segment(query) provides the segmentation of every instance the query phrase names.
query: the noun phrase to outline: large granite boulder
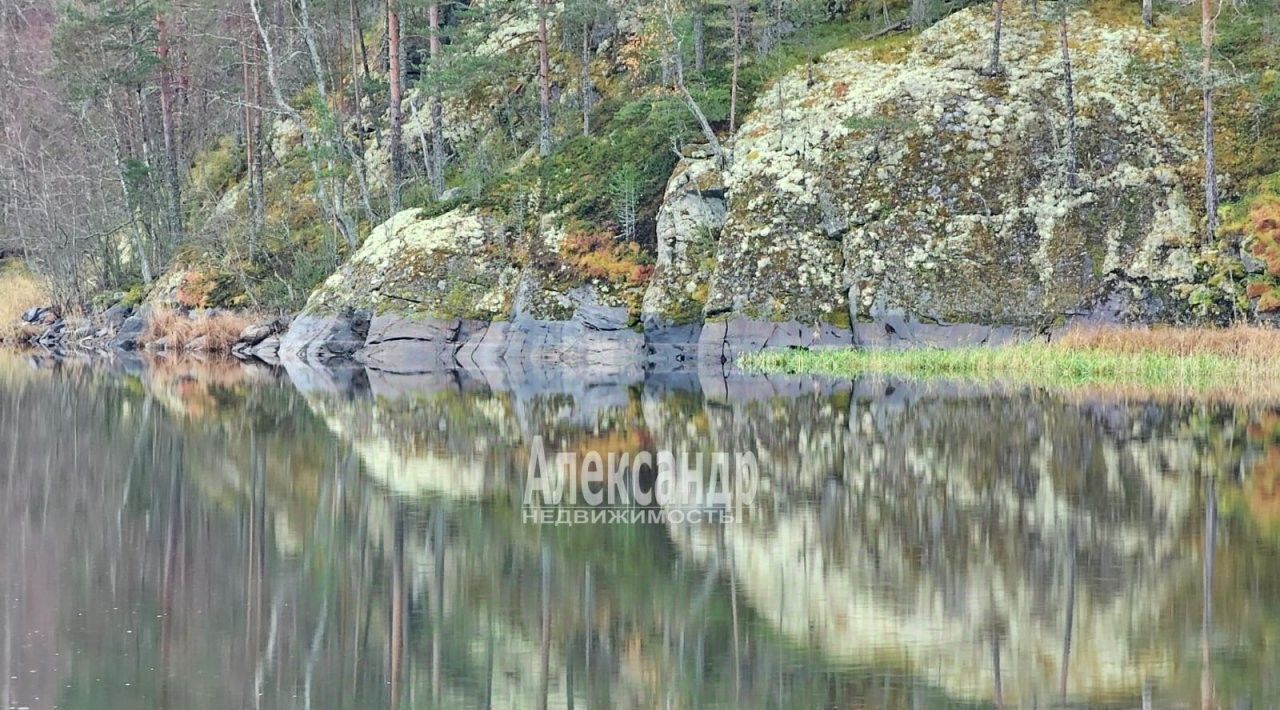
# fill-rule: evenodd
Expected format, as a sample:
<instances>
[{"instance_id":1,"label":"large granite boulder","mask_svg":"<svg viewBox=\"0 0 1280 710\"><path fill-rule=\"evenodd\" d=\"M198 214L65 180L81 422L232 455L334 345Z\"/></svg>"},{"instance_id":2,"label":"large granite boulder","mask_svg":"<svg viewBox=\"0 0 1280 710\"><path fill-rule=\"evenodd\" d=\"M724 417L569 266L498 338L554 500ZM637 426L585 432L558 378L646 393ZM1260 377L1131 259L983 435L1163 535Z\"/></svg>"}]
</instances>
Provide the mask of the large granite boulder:
<instances>
[{"instance_id":1,"label":"large granite boulder","mask_svg":"<svg viewBox=\"0 0 1280 710\"><path fill-rule=\"evenodd\" d=\"M726 191L722 173L711 156L685 157L676 166L666 188L656 222L656 252L655 269L644 296L642 317L646 331L701 322L707 297L707 288L715 261L716 243L726 215Z\"/></svg>"},{"instance_id":2,"label":"large granite boulder","mask_svg":"<svg viewBox=\"0 0 1280 710\"><path fill-rule=\"evenodd\" d=\"M973 7L948 17L899 50L839 50L784 76L763 97L737 135L727 182L730 198L708 296L707 313L728 312L756 320L851 325L862 343L904 339L979 342L1041 331L1138 287L1136 301L1194 279L1194 240L1198 222L1186 196L1195 184L1195 136L1178 127L1164 101L1178 99L1133 69L1170 70L1179 62L1176 44L1161 33L1134 27L1111 27L1081 11L1069 16L1078 130L1079 188L1067 186L1063 66L1053 27L1033 17L1027 8L1010 7L1004 25L1003 74L992 78L984 72L991 40L991 12Z\"/></svg>"},{"instance_id":3,"label":"large granite boulder","mask_svg":"<svg viewBox=\"0 0 1280 710\"><path fill-rule=\"evenodd\" d=\"M566 235L548 219L536 231L513 230L491 214L465 207L434 217L424 217L420 210L405 210L374 230L347 263L314 292L281 341L279 356L321 363L337 359L355 360L371 368L400 373L428 372L465 366L482 368L542 363L579 368L584 375L593 372L612 373L637 367L644 359L644 338L632 325L641 290L583 276L565 263L561 248Z\"/></svg>"}]
</instances>

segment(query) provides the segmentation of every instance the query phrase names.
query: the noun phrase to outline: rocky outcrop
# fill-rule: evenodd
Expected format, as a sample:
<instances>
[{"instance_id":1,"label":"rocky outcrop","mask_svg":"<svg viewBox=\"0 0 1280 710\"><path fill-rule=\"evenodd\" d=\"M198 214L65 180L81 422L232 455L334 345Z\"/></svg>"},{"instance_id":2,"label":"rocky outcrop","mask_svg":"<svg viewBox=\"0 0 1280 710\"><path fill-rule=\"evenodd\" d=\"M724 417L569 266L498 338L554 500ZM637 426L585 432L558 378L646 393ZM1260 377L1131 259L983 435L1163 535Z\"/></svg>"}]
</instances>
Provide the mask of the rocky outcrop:
<instances>
[{"instance_id":1,"label":"rocky outcrop","mask_svg":"<svg viewBox=\"0 0 1280 710\"><path fill-rule=\"evenodd\" d=\"M565 234L548 224L532 236L509 228L489 213L466 207L428 218L419 210L405 210L374 230L359 251L315 292L281 341L281 357L319 363L344 357L391 372L424 372L455 368L460 364L480 368L498 365L553 364L612 374L638 365L644 358L644 337L634 328L626 291L604 280L579 278L563 263L559 249Z\"/></svg>"},{"instance_id":2,"label":"rocky outcrop","mask_svg":"<svg viewBox=\"0 0 1280 710\"><path fill-rule=\"evenodd\" d=\"M646 331L702 322L707 298L707 287L715 267L716 243L725 220L727 194L722 174L712 157L700 154L679 162L668 183L656 223L656 266L643 300L642 317Z\"/></svg>"},{"instance_id":3,"label":"rocky outcrop","mask_svg":"<svg viewBox=\"0 0 1280 710\"><path fill-rule=\"evenodd\" d=\"M1195 215L1185 196L1195 180L1195 136L1181 134L1158 82L1135 75L1135 62L1157 75L1177 67L1176 45L1159 32L1109 25L1081 11L1070 16L1079 140L1077 185L1070 185L1064 143L1065 102L1061 55L1048 27L1023 8L1010 8L1004 25L1004 73L991 77L985 71L990 41L990 11L972 8L954 14L899 48L837 50L782 77L761 96L721 164L704 148L687 149L668 182L657 217L655 243L637 262L629 279L615 238L549 215L537 220L537 204L508 212L464 206L436 216L409 209L375 229L355 255L315 293L282 342L282 356L314 360L355 357L369 366L402 372L503 363L556 363L591 371L703 360L723 362L764 347L983 343L1036 337L1078 319L1110 322L1178 319L1188 309L1181 290L1196 279Z\"/></svg>"},{"instance_id":4,"label":"rocky outcrop","mask_svg":"<svg viewBox=\"0 0 1280 710\"><path fill-rule=\"evenodd\" d=\"M1156 32L1106 26L1083 12L1070 16L1079 140L1079 188L1068 187L1064 143L1062 57L1044 25L1021 8L1005 18L1003 75L990 78L983 73L990 41L990 15L972 8L938 23L897 56L866 50L840 50L777 81L739 132L727 181L731 197L706 308L767 320L850 323L860 343L936 338L946 342L976 342L1027 336L1091 311L1114 294L1146 296L1194 279L1194 219L1182 185L1193 180L1193 136L1180 136L1155 84L1134 75L1134 62L1157 68L1175 63L1176 45Z\"/></svg>"},{"instance_id":5,"label":"rocky outcrop","mask_svg":"<svg viewBox=\"0 0 1280 710\"><path fill-rule=\"evenodd\" d=\"M145 322L142 317L135 315L132 306L116 305L102 312L85 317L75 316L65 317L60 309L54 306L34 307L22 313L16 326L16 344L42 350L60 357L75 351L88 352L104 351L111 348L129 350L137 347L137 338L144 329L136 324Z\"/></svg>"},{"instance_id":6,"label":"rocky outcrop","mask_svg":"<svg viewBox=\"0 0 1280 710\"><path fill-rule=\"evenodd\" d=\"M123 350L135 350L139 348L141 339L147 328L146 312L140 312L131 314L125 318L117 329L112 340L113 347Z\"/></svg>"},{"instance_id":7,"label":"rocky outcrop","mask_svg":"<svg viewBox=\"0 0 1280 710\"><path fill-rule=\"evenodd\" d=\"M553 321L521 316L509 321L487 322L461 318L413 317L397 314L382 314L374 316L364 348L356 354L356 359L367 366L391 372L425 372L454 369L459 366L477 369L547 364L581 368L584 373L595 371L612 373L640 362L644 342L641 334L629 328L627 309L602 305L590 289L580 288L569 292L574 314L569 320Z\"/></svg>"}]
</instances>

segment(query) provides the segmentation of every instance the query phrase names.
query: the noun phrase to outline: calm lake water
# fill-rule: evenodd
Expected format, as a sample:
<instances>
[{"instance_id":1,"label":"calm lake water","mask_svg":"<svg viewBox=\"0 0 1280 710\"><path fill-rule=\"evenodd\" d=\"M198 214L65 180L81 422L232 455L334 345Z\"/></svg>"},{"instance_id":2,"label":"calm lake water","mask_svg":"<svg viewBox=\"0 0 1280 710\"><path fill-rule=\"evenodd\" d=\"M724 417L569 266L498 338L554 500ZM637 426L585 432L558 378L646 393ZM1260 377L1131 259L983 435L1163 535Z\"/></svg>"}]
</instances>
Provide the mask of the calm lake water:
<instances>
[{"instance_id":1,"label":"calm lake water","mask_svg":"<svg viewBox=\"0 0 1280 710\"><path fill-rule=\"evenodd\" d=\"M1113 392L1064 393L959 385L682 374L600 385L519 373L399 376L163 363L148 368L41 366L7 355L0 359L0 708L494 708L1153 707L1270 708L1280 703L1280 408L1258 403L1190 402ZM619 524L536 526L522 520L521 504L533 436L574 451L750 450L759 458L761 477L753 513L729 525Z\"/></svg>"}]
</instances>

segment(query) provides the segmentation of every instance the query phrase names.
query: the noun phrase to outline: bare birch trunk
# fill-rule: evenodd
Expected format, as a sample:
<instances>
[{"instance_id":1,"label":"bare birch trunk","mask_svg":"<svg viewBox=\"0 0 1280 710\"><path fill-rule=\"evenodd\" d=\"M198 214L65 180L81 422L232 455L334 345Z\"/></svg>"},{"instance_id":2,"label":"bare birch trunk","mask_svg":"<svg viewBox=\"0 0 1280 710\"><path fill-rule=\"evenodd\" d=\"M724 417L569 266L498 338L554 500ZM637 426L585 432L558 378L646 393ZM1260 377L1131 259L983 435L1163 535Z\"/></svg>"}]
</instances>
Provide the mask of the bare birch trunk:
<instances>
[{"instance_id":1,"label":"bare birch trunk","mask_svg":"<svg viewBox=\"0 0 1280 710\"><path fill-rule=\"evenodd\" d=\"M285 98L276 70L276 63L274 49L262 17L261 9L258 0L248 0L261 44L266 65L267 80L278 110L296 123L301 133L315 179L315 188L318 202L328 212L328 216L341 232L346 226L338 213L337 202L331 201L323 179L323 172L316 156L316 138L310 126L299 113ZM354 243L354 235L343 232L349 242Z\"/></svg>"},{"instance_id":2,"label":"bare birch trunk","mask_svg":"<svg viewBox=\"0 0 1280 710\"><path fill-rule=\"evenodd\" d=\"M548 26L547 17L550 0L539 0L539 18L537 40L539 55L540 114L539 131L539 156L544 157L549 156L551 151L550 83L549 48Z\"/></svg>"},{"instance_id":3,"label":"bare birch trunk","mask_svg":"<svg viewBox=\"0 0 1280 710\"><path fill-rule=\"evenodd\" d=\"M724 166L726 159L725 153L720 142L701 108L690 92L685 81L683 70L682 47L677 35L674 22L674 14L669 0L664 3L663 10L669 36L670 54L669 59L673 68L676 86L688 108L695 118L719 165Z\"/></svg>"},{"instance_id":4,"label":"bare birch trunk","mask_svg":"<svg viewBox=\"0 0 1280 710\"><path fill-rule=\"evenodd\" d=\"M1206 236L1209 241L1213 240L1216 234L1217 224L1218 191L1216 169L1212 59L1215 31L1215 16L1212 0L1201 0L1202 20L1201 36L1204 55L1202 69L1204 116L1204 141L1206 229Z\"/></svg>"},{"instance_id":5,"label":"bare birch trunk","mask_svg":"<svg viewBox=\"0 0 1280 710\"><path fill-rule=\"evenodd\" d=\"M429 112L431 140L431 159L428 171L435 199L440 199L444 192L445 184L444 180L445 150L443 132L443 106L439 86L433 86L429 100ZM442 46L440 38L440 13L439 0L432 0L428 8L429 34L429 53L432 71L436 71L441 60Z\"/></svg>"},{"instance_id":6,"label":"bare birch trunk","mask_svg":"<svg viewBox=\"0 0 1280 710\"><path fill-rule=\"evenodd\" d=\"M1074 101L1074 88L1068 38L1067 14L1065 4L1060 11L1059 22L1059 38L1063 61L1066 117L1066 148L1067 178L1068 186L1073 190L1078 188L1076 125L1076 109Z\"/></svg>"},{"instance_id":7,"label":"bare birch trunk","mask_svg":"<svg viewBox=\"0 0 1280 710\"><path fill-rule=\"evenodd\" d=\"M1000 72L1000 55L1003 15L1005 0L996 0L994 7L994 14L993 37L990 59L986 74L992 76L997 76Z\"/></svg>"},{"instance_id":8,"label":"bare birch trunk","mask_svg":"<svg viewBox=\"0 0 1280 710\"><path fill-rule=\"evenodd\" d=\"M161 84L159 94L163 141L166 161L165 170L168 193L168 216L172 243L176 244L181 242L183 233L181 198L181 186L178 167L177 149L174 132L173 99L173 86L171 70L169 66L169 48L166 22L163 16L156 16L156 23L158 36L156 53L160 63L160 78Z\"/></svg>"},{"instance_id":9,"label":"bare birch trunk","mask_svg":"<svg viewBox=\"0 0 1280 710\"><path fill-rule=\"evenodd\" d=\"M400 17L396 0L386 0L386 12L388 32L388 52L389 112L390 172L388 190L392 215L400 211L400 193L403 165L402 122L401 108L402 100L402 79L400 29Z\"/></svg>"}]
</instances>

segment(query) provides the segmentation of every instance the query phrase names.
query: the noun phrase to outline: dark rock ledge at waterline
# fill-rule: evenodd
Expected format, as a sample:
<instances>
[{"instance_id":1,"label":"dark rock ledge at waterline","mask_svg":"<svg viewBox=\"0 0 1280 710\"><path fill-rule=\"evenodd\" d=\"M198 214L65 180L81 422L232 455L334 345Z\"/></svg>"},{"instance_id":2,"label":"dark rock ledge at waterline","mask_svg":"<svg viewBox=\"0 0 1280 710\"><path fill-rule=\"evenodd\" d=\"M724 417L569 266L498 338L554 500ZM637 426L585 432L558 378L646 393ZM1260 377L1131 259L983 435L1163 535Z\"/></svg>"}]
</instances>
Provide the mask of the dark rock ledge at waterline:
<instances>
[{"instance_id":1,"label":"dark rock ledge at waterline","mask_svg":"<svg viewBox=\"0 0 1280 710\"><path fill-rule=\"evenodd\" d=\"M632 368L659 369L697 362L732 362L743 352L753 352L767 347L851 345L855 342L852 331L827 325L807 326L794 322L770 323L740 319L643 331L627 327L625 318L590 319L583 316L564 321L526 319L492 322L461 319L417 319L396 315L349 314L336 316L300 316L281 340L279 357L323 365L349 359L374 369L396 372L415 372L454 368L477 369L545 364L598 372Z\"/></svg>"},{"instance_id":2,"label":"dark rock ledge at waterline","mask_svg":"<svg viewBox=\"0 0 1280 710\"><path fill-rule=\"evenodd\" d=\"M1077 323L1129 323L1142 308L1156 313L1161 305L1159 299L1136 303L1127 289L1110 294L1088 310L1061 314L1051 322L1040 325L955 323L921 320L905 312L876 312L874 318L845 328L828 323L768 322L738 316L681 325L659 323L647 328L630 327L626 308L602 306L586 295L571 319L555 321L520 316L504 321L427 317L391 313L371 315L368 311L355 310L333 315L300 314L278 340L278 358L326 367L349 361L376 370L405 374L455 369L524 368L546 365L597 375L629 370L680 369L689 365L733 363L743 354L784 347L953 347L1014 342L1051 337L1053 333ZM275 338L266 344L274 350Z\"/></svg>"},{"instance_id":3,"label":"dark rock ledge at waterline","mask_svg":"<svg viewBox=\"0 0 1280 710\"><path fill-rule=\"evenodd\" d=\"M949 347L1011 342L1050 337L1057 330L1077 322L1114 323L1130 321L1138 308L1158 313L1160 300L1135 302L1129 289L1116 291L1088 310L1058 316L1054 322L1042 325L948 323L921 320L905 312L873 311L873 318L843 328L829 323L769 322L737 316L678 325L654 320L647 327L634 325L626 307L603 305L588 287L569 291L575 311L567 320L550 320L521 315L500 321L369 312L353 308L334 316L309 313L252 323L243 329L225 354L271 363L283 361L327 368L357 365L394 374L467 370L552 368L594 378L733 363L743 354L784 347ZM210 354L197 339L179 346L149 339L154 309L116 305L79 323L63 319L54 308L33 308L21 317L31 332L26 344L52 352L130 350ZM220 317L221 312L179 312L166 315L198 321Z\"/></svg>"}]
</instances>

